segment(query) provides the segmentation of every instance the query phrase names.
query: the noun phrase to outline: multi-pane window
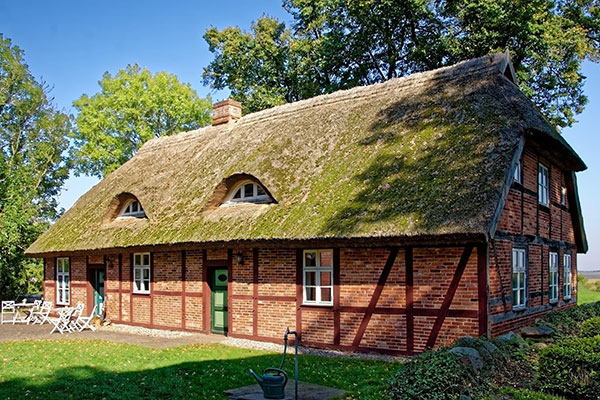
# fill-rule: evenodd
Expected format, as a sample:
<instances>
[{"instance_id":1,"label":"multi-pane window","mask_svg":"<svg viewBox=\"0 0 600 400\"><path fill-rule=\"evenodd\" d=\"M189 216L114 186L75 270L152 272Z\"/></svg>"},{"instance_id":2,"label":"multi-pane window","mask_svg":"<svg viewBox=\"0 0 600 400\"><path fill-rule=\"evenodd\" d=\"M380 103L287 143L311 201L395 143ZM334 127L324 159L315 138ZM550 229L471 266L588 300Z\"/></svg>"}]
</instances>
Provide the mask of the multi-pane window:
<instances>
[{"instance_id":1,"label":"multi-pane window","mask_svg":"<svg viewBox=\"0 0 600 400\"><path fill-rule=\"evenodd\" d=\"M539 164L538 173L538 200L540 204L547 206L549 205L549 199L548 168L542 164Z\"/></svg>"},{"instance_id":2,"label":"multi-pane window","mask_svg":"<svg viewBox=\"0 0 600 400\"><path fill-rule=\"evenodd\" d=\"M135 253L133 258L134 260L133 275L133 285L134 283L133 292L136 293L150 293L150 278L151 274L150 257L150 253Z\"/></svg>"},{"instance_id":3,"label":"multi-pane window","mask_svg":"<svg viewBox=\"0 0 600 400\"><path fill-rule=\"evenodd\" d=\"M570 300L572 293L572 277L571 258L571 254L564 254L563 259L564 278L563 283L563 290L564 288L563 296L565 300Z\"/></svg>"},{"instance_id":4,"label":"multi-pane window","mask_svg":"<svg viewBox=\"0 0 600 400\"><path fill-rule=\"evenodd\" d=\"M120 217L144 217L145 215L144 211L139 201L135 200L128 203L121 213Z\"/></svg>"},{"instance_id":5,"label":"multi-pane window","mask_svg":"<svg viewBox=\"0 0 600 400\"><path fill-rule=\"evenodd\" d=\"M549 302L553 303L558 301L558 278L559 274L558 270L559 270L558 266L559 260L558 254L555 252L550 252L549 255Z\"/></svg>"},{"instance_id":6,"label":"multi-pane window","mask_svg":"<svg viewBox=\"0 0 600 400\"><path fill-rule=\"evenodd\" d=\"M524 249L512 249L512 285L513 305L513 309L524 308L526 305L526 253Z\"/></svg>"},{"instance_id":7,"label":"multi-pane window","mask_svg":"<svg viewBox=\"0 0 600 400\"><path fill-rule=\"evenodd\" d=\"M333 250L305 250L303 256L303 304L329 305L333 305Z\"/></svg>"},{"instance_id":8,"label":"multi-pane window","mask_svg":"<svg viewBox=\"0 0 600 400\"><path fill-rule=\"evenodd\" d=\"M57 288L56 299L56 303L62 305L68 305L70 302L70 271L69 258L57 258L56 263L56 281Z\"/></svg>"},{"instance_id":9,"label":"multi-pane window","mask_svg":"<svg viewBox=\"0 0 600 400\"><path fill-rule=\"evenodd\" d=\"M238 203L267 203L271 201L271 199L262 186L256 183L252 182L245 182L236 188L233 193L230 197L223 205L232 205Z\"/></svg>"},{"instance_id":10,"label":"multi-pane window","mask_svg":"<svg viewBox=\"0 0 600 400\"><path fill-rule=\"evenodd\" d=\"M515 182L520 183L522 183L521 178L521 163L520 159L517 163L513 177Z\"/></svg>"}]
</instances>

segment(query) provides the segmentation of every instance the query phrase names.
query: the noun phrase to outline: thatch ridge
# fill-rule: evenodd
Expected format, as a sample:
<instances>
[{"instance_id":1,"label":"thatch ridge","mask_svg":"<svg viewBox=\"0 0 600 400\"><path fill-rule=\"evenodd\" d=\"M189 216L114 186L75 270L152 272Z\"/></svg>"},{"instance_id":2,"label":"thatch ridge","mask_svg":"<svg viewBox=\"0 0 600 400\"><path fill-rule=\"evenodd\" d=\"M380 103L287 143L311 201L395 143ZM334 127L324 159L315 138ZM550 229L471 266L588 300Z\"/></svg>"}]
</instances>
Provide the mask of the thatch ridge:
<instances>
[{"instance_id":1,"label":"thatch ridge","mask_svg":"<svg viewBox=\"0 0 600 400\"><path fill-rule=\"evenodd\" d=\"M491 225L520 139L528 131L537 130L551 137L560 145L564 141L513 83L505 77L503 69L509 61L505 53L462 62L456 65L367 86L340 91L250 114L229 123L151 140L131 159L80 198L75 205L27 250L28 254L165 244L263 240L307 240L327 238L379 238L445 235L485 234ZM207 210L206 206L222 181L235 174L255 176L279 202L265 207L241 206ZM148 219L141 223L102 224L112 199L124 192L133 194L142 202ZM580 160L574 153L564 158L576 169Z\"/></svg>"}]
</instances>

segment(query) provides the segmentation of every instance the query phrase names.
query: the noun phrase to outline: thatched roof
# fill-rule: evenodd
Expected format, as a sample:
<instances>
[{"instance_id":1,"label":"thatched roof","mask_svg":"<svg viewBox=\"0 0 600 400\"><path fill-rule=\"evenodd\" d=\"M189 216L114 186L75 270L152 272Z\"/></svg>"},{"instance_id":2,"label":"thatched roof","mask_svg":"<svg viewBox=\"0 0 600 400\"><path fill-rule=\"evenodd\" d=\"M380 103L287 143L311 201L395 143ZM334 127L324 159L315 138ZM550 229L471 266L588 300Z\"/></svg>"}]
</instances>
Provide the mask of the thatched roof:
<instances>
[{"instance_id":1,"label":"thatched roof","mask_svg":"<svg viewBox=\"0 0 600 400\"><path fill-rule=\"evenodd\" d=\"M237 121L152 140L144 145L134 157L90 190L26 251L32 256L47 253L162 244L224 242L244 240L391 237L451 234L486 234L492 226L521 138L529 131L550 139L562 151L565 168L579 170L586 167L564 140L545 120L511 80L510 62L506 54L497 54L379 84L337 92L247 115ZM256 177L276 200L276 204L229 207L207 207L218 187L233 174L246 174ZM123 193L130 193L139 199L147 214L147 220L103 222L112 200Z\"/></svg>"}]
</instances>

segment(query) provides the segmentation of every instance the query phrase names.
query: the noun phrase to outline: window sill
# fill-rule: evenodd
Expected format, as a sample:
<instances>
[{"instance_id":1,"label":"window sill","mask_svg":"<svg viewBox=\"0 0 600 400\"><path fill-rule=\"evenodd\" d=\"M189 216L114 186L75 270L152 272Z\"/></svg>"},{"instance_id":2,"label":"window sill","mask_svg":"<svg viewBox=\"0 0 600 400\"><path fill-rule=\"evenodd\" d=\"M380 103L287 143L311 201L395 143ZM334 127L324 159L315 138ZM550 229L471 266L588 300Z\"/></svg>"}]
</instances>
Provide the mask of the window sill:
<instances>
[{"instance_id":1,"label":"window sill","mask_svg":"<svg viewBox=\"0 0 600 400\"><path fill-rule=\"evenodd\" d=\"M322 304L308 303L304 303L300 306L303 308L333 308L333 304Z\"/></svg>"},{"instance_id":2,"label":"window sill","mask_svg":"<svg viewBox=\"0 0 600 400\"><path fill-rule=\"evenodd\" d=\"M544 211L549 213L550 212L549 203L548 205L540 203L538 203L538 206L539 210Z\"/></svg>"},{"instance_id":3,"label":"window sill","mask_svg":"<svg viewBox=\"0 0 600 400\"><path fill-rule=\"evenodd\" d=\"M551 306L555 306L558 305L558 301L557 299L555 300L550 300L549 303Z\"/></svg>"},{"instance_id":4,"label":"window sill","mask_svg":"<svg viewBox=\"0 0 600 400\"><path fill-rule=\"evenodd\" d=\"M513 306L512 309L513 312L519 312L524 311L528 308L527 307L526 305L520 305L518 306Z\"/></svg>"},{"instance_id":5,"label":"window sill","mask_svg":"<svg viewBox=\"0 0 600 400\"><path fill-rule=\"evenodd\" d=\"M572 299L572 297L565 297L562 299L566 302L570 302Z\"/></svg>"},{"instance_id":6,"label":"window sill","mask_svg":"<svg viewBox=\"0 0 600 400\"><path fill-rule=\"evenodd\" d=\"M150 296L151 294L151 292L134 292L136 291L132 292L133 295L146 296Z\"/></svg>"}]
</instances>

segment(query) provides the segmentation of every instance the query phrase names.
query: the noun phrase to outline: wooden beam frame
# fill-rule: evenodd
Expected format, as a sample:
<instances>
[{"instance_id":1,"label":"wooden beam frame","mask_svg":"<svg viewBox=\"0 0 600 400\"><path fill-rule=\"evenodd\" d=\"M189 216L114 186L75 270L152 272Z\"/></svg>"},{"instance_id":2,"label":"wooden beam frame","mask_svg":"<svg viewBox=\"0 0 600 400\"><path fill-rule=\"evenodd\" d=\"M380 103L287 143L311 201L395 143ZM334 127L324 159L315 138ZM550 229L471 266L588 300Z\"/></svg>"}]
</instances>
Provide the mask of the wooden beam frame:
<instances>
[{"instance_id":1,"label":"wooden beam frame","mask_svg":"<svg viewBox=\"0 0 600 400\"><path fill-rule=\"evenodd\" d=\"M473 249L473 245L467 245L464 249L452 280L449 286L439 311L439 313L435 321L426 345L427 348L433 348L445 319L447 317L449 309L453 300L459 284Z\"/></svg>"},{"instance_id":2,"label":"wooden beam frame","mask_svg":"<svg viewBox=\"0 0 600 400\"><path fill-rule=\"evenodd\" d=\"M353 342L352 346L357 348L359 346L376 306L393 265L397 256L399 249L398 247L391 247L388 258L379 278L377 285L372 296L366 312L362 320Z\"/></svg>"}]
</instances>

